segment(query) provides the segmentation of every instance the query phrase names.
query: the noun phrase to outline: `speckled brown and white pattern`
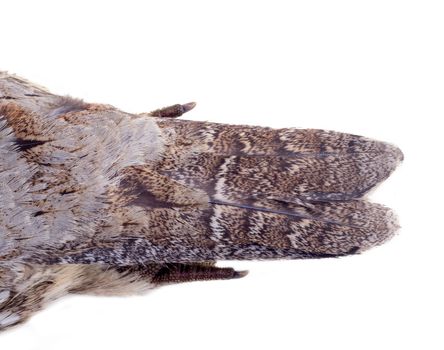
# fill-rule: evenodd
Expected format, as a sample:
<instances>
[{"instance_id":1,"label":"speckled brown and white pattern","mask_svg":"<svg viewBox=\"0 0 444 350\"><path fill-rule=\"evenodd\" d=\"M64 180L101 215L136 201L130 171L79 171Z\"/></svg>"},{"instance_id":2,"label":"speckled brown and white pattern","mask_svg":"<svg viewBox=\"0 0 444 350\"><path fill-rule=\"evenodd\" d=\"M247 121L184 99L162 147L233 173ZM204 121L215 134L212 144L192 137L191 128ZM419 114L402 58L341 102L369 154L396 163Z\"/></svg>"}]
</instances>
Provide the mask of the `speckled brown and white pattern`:
<instances>
[{"instance_id":1,"label":"speckled brown and white pattern","mask_svg":"<svg viewBox=\"0 0 444 350\"><path fill-rule=\"evenodd\" d=\"M218 259L287 259L332 257L358 253L384 242L392 237L398 225L394 214L386 207L366 201L363 197L368 191L389 176L403 158L401 151L392 145L358 136L330 131L309 129L279 129L178 120L174 118L190 110L195 104L176 105L150 113L137 115L125 113L109 105L94 104L52 94L45 89L8 73L0 73L0 330L22 322L47 302L69 293L116 294L137 293L165 283L212 279L228 279L242 277L246 273L214 266Z\"/></svg>"}]
</instances>

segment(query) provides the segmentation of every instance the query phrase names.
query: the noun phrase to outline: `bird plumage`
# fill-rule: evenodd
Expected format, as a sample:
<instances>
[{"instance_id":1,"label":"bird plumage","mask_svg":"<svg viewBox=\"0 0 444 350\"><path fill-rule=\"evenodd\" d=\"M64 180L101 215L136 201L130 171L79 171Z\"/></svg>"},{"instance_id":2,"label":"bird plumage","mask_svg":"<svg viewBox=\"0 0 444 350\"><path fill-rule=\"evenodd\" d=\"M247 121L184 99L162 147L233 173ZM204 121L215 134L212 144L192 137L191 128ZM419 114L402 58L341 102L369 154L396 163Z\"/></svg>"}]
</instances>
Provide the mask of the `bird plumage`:
<instances>
[{"instance_id":1,"label":"bird plumage","mask_svg":"<svg viewBox=\"0 0 444 350\"><path fill-rule=\"evenodd\" d=\"M21 322L47 302L68 293L124 294L146 290L160 284L205 279L225 279L242 277L245 273L214 266L215 261L231 259L276 259L332 257L358 253L386 241L392 237L398 226L395 216L387 207L364 200L363 195L389 176L403 158L401 151L393 145L354 135L316 129L279 129L178 120L173 118L191 109L194 104L178 105L151 113L136 115L123 112L109 105L94 104L71 98L54 95L45 89L16 76L0 71L0 330Z\"/></svg>"}]
</instances>

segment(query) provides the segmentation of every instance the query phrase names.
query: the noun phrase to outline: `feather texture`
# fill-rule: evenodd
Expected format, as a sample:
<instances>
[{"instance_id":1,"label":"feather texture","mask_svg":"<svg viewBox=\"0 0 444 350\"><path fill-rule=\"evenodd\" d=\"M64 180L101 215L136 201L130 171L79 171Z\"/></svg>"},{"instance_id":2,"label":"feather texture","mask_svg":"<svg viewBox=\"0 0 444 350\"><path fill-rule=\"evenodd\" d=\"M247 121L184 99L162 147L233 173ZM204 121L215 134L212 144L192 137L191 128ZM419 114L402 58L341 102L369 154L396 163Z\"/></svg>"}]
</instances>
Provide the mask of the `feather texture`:
<instances>
[{"instance_id":1,"label":"feather texture","mask_svg":"<svg viewBox=\"0 0 444 350\"><path fill-rule=\"evenodd\" d=\"M331 131L308 129L279 129L178 120L174 118L190 110L195 104L177 105L146 114L132 115L110 106L88 103L73 98L54 95L45 89L16 76L0 71L0 330L22 322L47 302L68 293L123 294L144 291L160 284L209 279L227 279L241 277L246 273L215 266L216 260L239 259L288 259L333 257L359 253L389 240L399 226L391 209L368 201L364 197L367 192L389 176L404 157L396 146L358 136Z\"/></svg>"}]
</instances>

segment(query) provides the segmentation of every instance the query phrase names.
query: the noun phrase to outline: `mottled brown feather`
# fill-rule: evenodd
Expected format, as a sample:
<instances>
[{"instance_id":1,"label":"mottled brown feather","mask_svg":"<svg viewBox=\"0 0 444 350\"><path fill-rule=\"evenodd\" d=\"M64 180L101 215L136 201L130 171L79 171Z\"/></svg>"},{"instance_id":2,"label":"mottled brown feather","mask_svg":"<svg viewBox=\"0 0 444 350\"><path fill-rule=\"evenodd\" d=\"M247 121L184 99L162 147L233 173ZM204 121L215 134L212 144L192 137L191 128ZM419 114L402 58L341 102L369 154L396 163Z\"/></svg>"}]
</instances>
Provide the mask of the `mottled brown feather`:
<instances>
[{"instance_id":1,"label":"mottled brown feather","mask_svg":"<svg viewBox=\"0 0 444 350\"><path fill-rule=\"evenodd\" d=\"M358 136L331 131L308 129L282 129L178 120L174 118L194 107L194 103L172 106L147 114L136 115L123 112L109 105L94 104L52 94L45 89L12 74L0 73L0 331L22 322L48 302L69 293L122 294L141 292L161 284L197 280L238 278L246 274L229 268L219 268L213 264L219 259L284 259L332 257L358 253L384 242L392 237L398 226L395 216L387 207L366 201L363 197L368 191L389 176L403 158L401 151L392 145Z\"/></svg>"}]
</instances>

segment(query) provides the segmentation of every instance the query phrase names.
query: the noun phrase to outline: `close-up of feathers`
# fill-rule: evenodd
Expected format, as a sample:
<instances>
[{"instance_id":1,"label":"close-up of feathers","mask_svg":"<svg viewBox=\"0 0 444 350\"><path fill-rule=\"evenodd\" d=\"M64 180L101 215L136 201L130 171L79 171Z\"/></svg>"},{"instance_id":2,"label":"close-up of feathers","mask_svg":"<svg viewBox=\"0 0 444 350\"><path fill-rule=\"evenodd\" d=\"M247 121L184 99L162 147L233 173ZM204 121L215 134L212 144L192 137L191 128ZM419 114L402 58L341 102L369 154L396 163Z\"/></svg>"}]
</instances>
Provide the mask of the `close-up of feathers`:
<instances>
[{"instance_id":1,"label":"close-up of feathers","mask_svg":"<svg viewBox=\"0 0 444 350\"><path fill-rule=\"evenodd\" d=\"M26 320L49 302L67 294L123 295L137 293L165 284L193 281L240 278L248 272L215 265L218 260L304 259L339 257L363 252L392 238L399 226L396 216L388 207L365 200L366 194L390 175L404 158L402 152L394 145L350 134L316 129L273 128L211 123L176 118L194 108L194 103L178 104L148 113L130 114L108 105L91 103L70 97L55 95L44 88L12 74L0 71L0 331L14 326Z\"/></svg>"}]
</instances>

